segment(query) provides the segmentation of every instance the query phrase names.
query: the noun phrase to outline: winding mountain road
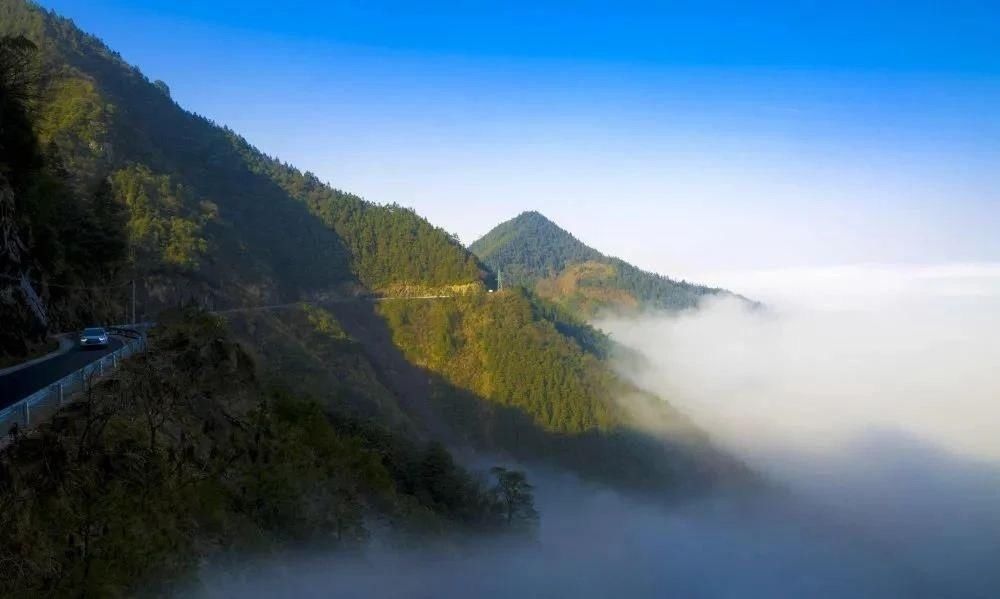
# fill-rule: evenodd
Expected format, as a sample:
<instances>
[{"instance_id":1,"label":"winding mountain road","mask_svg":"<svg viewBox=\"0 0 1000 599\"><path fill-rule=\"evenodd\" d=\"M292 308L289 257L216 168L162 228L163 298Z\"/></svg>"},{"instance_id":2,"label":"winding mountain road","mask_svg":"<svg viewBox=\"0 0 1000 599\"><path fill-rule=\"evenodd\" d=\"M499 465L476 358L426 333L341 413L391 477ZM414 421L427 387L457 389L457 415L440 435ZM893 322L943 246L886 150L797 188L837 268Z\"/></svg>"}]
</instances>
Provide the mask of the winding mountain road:
<instances>
[{"instance_id":1,"label":"winding mountain road","mask_svg":"<svg viewBox=\"0 0 1000 599\"><path fill-rule=\"evenodd\" d=\"M112 337L107 348L95 349L85 349L75 346L70 349L26 366L0 375L0 411L108 354L124 346L124 341L118 337ZM320 302L300 302L250 307L244 307L212 311L221 317L233 313L262 310L277 310L298 307L304 304L321 305L361 303L374 303L390 301L425 300L445 299L454 296L442 294L404 297L331 298Z\"/></svg>"},{"instance_id":2,"label":"winding mountain road","mask_svg":"<svg viewBox=\"0 0 1000 599\"><path fill-rule=\"evenodd\" d=\"M85 349L75 346L67 351L28 366L0 376L0 410L16 403L25 397L55 382L94 361L122 347L124 343L120 338L112 337L107 348Z\"/></svg>"}]
</instances>

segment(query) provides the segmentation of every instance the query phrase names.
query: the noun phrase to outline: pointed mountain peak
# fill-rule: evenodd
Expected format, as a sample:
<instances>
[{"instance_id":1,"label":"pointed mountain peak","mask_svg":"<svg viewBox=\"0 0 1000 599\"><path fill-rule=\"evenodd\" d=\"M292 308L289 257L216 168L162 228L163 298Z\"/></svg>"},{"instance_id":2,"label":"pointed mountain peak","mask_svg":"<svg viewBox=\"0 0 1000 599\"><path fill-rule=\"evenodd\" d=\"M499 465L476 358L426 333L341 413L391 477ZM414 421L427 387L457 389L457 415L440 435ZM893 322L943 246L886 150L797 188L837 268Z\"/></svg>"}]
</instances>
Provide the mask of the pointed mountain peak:
<instances>
[{"instance_id":1,"label":"pointed mountain peak","mask_svg":"<svg viewBox=\"0 0 1000 599\"><path fill-rule=\"evenodd\" d=\"M471 251L493 269L503 268L512 260L523 268L525 276L536 278L565 268L568 264L604 258L599 252L581 242L570 233L537 211L528 211L500 224L470 246Z\"/></svg>"},{"instance_id":2,"label":"pointed mountain peak","mask_svg":"<svg viewBox=\"0 0 1000 599\"><path fill-rule=\"evenodd\" d=\"M509 221L506 222L526 224L524 223L533 223L546 224L556 226L554 222L541 213L533 210L523 212Z\"/></svg>"},{"instance_id":3,"label":"pointed mountain peak","mask_svg":"<svg viewBox=\"0 0 1000 599\"><path fill-rule=\"evenodd\" d=\"M507 221L495 227L493 231L514 231L521 234L530 232L535 233L539 232L556 233L568 236L572 235L553 221L538 211L526 211Z\"/></svg>"},{"instance_id":4,"label":"pointed mountain peak","mask_svg":"<svg viewBox=\"0 0 1000 599\"><path fill-rule=\"evenodd\" d=\"M493 272L502 272L505 283L526 286L543 296L562 303L587 317L609 306L678 310L694 307L704 297L728 291L677 281L656 273L644 271L619 259L605 255L584 243L537 211L528 211L500 224L469 247Z\"/></svg>"}]
</instances>

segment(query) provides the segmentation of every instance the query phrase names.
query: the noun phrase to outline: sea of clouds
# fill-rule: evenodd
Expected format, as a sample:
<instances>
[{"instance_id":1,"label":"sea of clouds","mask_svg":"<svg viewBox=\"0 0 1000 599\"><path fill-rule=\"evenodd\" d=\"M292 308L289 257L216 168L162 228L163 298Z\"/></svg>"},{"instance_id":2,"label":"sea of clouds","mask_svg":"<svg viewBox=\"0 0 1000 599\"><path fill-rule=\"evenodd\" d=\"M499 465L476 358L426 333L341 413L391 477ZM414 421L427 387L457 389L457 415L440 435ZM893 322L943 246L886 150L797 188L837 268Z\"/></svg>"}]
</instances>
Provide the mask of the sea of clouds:
<instances>
[{"instance_id":1,"label":"sea of clouds","mask_svg":"<svg viewBox=\"0 0 1000 599\"><path fill-rule=\"evenodd\" d=\"M715 439L775 483L776 492L744 497L714 497L672 508L639 503L557 472L528 464L543 519L537 542L525 544L485 543L473 550L397 549L377 544L362 555L279 556L240 571L207 569L196 594L206 597L713 597L1000 597L1000 291L1000 264L921 267L871 266L729 274L719 282L765 303L761 310L732 299L708 302L695 312L602 318L597 324L628 350L616 364L623 375L684 411Z\"/></svg>"}]
</instances>

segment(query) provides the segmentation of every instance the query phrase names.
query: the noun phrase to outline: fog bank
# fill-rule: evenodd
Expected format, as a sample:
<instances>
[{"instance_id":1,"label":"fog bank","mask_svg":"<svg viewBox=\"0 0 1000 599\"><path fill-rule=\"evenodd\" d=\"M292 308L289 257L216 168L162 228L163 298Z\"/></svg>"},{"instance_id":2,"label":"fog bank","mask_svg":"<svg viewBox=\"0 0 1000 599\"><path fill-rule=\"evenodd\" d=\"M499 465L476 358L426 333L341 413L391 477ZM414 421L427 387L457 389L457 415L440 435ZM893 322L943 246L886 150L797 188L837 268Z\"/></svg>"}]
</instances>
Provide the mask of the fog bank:
<instances>
[{"instance_id":1,"label":"fog bank","mask_svg":"<svg viewBox=\"0 0 1000 599\"><path fill-rule=\"evenodd\" d=\"M242 571L207 569L196 597L397 597L401 598L606 597L1000 597L1000 443L996 431L1000 417L1000 270L980 269L847 268L848 275L824 273L759 281L770 309L755 312L736 302L713 302L692 313L603 320L599 325L633 352L617 364L624 375L675 404L715 438L778 483L779 491L748 497L716 497L669 509L642 504L537 466L529 469L542 519L537 542L529 544L480 543L475 550L432 548L401 550L376 542L363 556L286 556L250 564Z\"/></svg>"},{"instance_id":2,"label":"fog bank","mask_svg":"<svg viewBox=\"0 0 1000 599\"><path fill-rule=\"evenodd\" d=\"M922 268L862 267L748 274L737 277L768 301L766 311L756 311L735 300L709 301L696 311L675 315L648 315L638 318L601 320L598 324L620 343L641 353L647 362L619 360L618 368L636 383L660 393L720 439L742 451L757 451L770 445L801 451L833 448L875 429L902 432L970 456L1000 459L1000 437L995 429L1000 417L1000 267L975 265Z\"/></svg>"},{"instance_id":3,"label":"fog bank","mask_svg":"<svg viewBox=\"0 0 1000 599\"><path fill-rule=\"evenodd\" d=\"M680 507L670 511L629 501L612 492L593 488L565 475L533 470L530 476L539 483L538 504L543 513L543 523L536 543L510 544L489 541L473 550L448 550L426 546L406 551L377 546L361 556L287 556L251 565L245 572L215 571L206 576L199 596L212 599L225 597L464 598L576 597L581 599L607 597L808 597L921 596L902 573L902 564L884 561L876 548L868 547L854 538L832 534L835 524L814 520L791 502L778 510L772 502L724 499Z\"/></svg>"},{"instance_id":4,"label":"fog bank","mask_svg":"<svg viewBox=\"0 0 1000 599\"><path fill-rule=\"evenodd\" d=\"M995 573L1000 553L1000 271L1000 266L979 264L924 267L850 267L743 274L742 280L769 304L759 311L735 300L709 301L696 310L678 315L648 314L638 318L607 318L599 324L619 342L645 359L618 359L619 370L637 384L658 393L711 432L714 439L790 490L796 501L838 526L821 534L880 548L880 561L897 563L902 580L942 596L1000 596L1000 576Z\"/></svg>"}]
</instances>

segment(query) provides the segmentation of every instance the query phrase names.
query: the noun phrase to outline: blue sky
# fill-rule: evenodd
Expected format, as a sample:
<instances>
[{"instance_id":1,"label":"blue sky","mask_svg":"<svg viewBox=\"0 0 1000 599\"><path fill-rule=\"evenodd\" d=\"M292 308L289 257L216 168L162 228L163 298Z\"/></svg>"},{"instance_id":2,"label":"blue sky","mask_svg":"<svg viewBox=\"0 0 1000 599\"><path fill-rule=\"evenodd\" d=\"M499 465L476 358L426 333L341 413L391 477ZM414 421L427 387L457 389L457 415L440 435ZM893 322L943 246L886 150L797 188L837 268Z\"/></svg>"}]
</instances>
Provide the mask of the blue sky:
<instances>
[{"instance_id":1,"label":"blue sky","mask_svg":"<svg viewBox=\"0 0 1000 599\"><path fill-rule=\"evenodd\" d=\"M231 126L264 150L374 201L407 204L468 242L521 210L538 209L596 247L663 273L690 275L728 270L823 267L842 264L984 262L1000 260L1000 10L996 2L791 3L401 2L190 2L103 0L42 0L104 40L153 78L164 79L182 106Z\"/></svg>"}]
</instances>

